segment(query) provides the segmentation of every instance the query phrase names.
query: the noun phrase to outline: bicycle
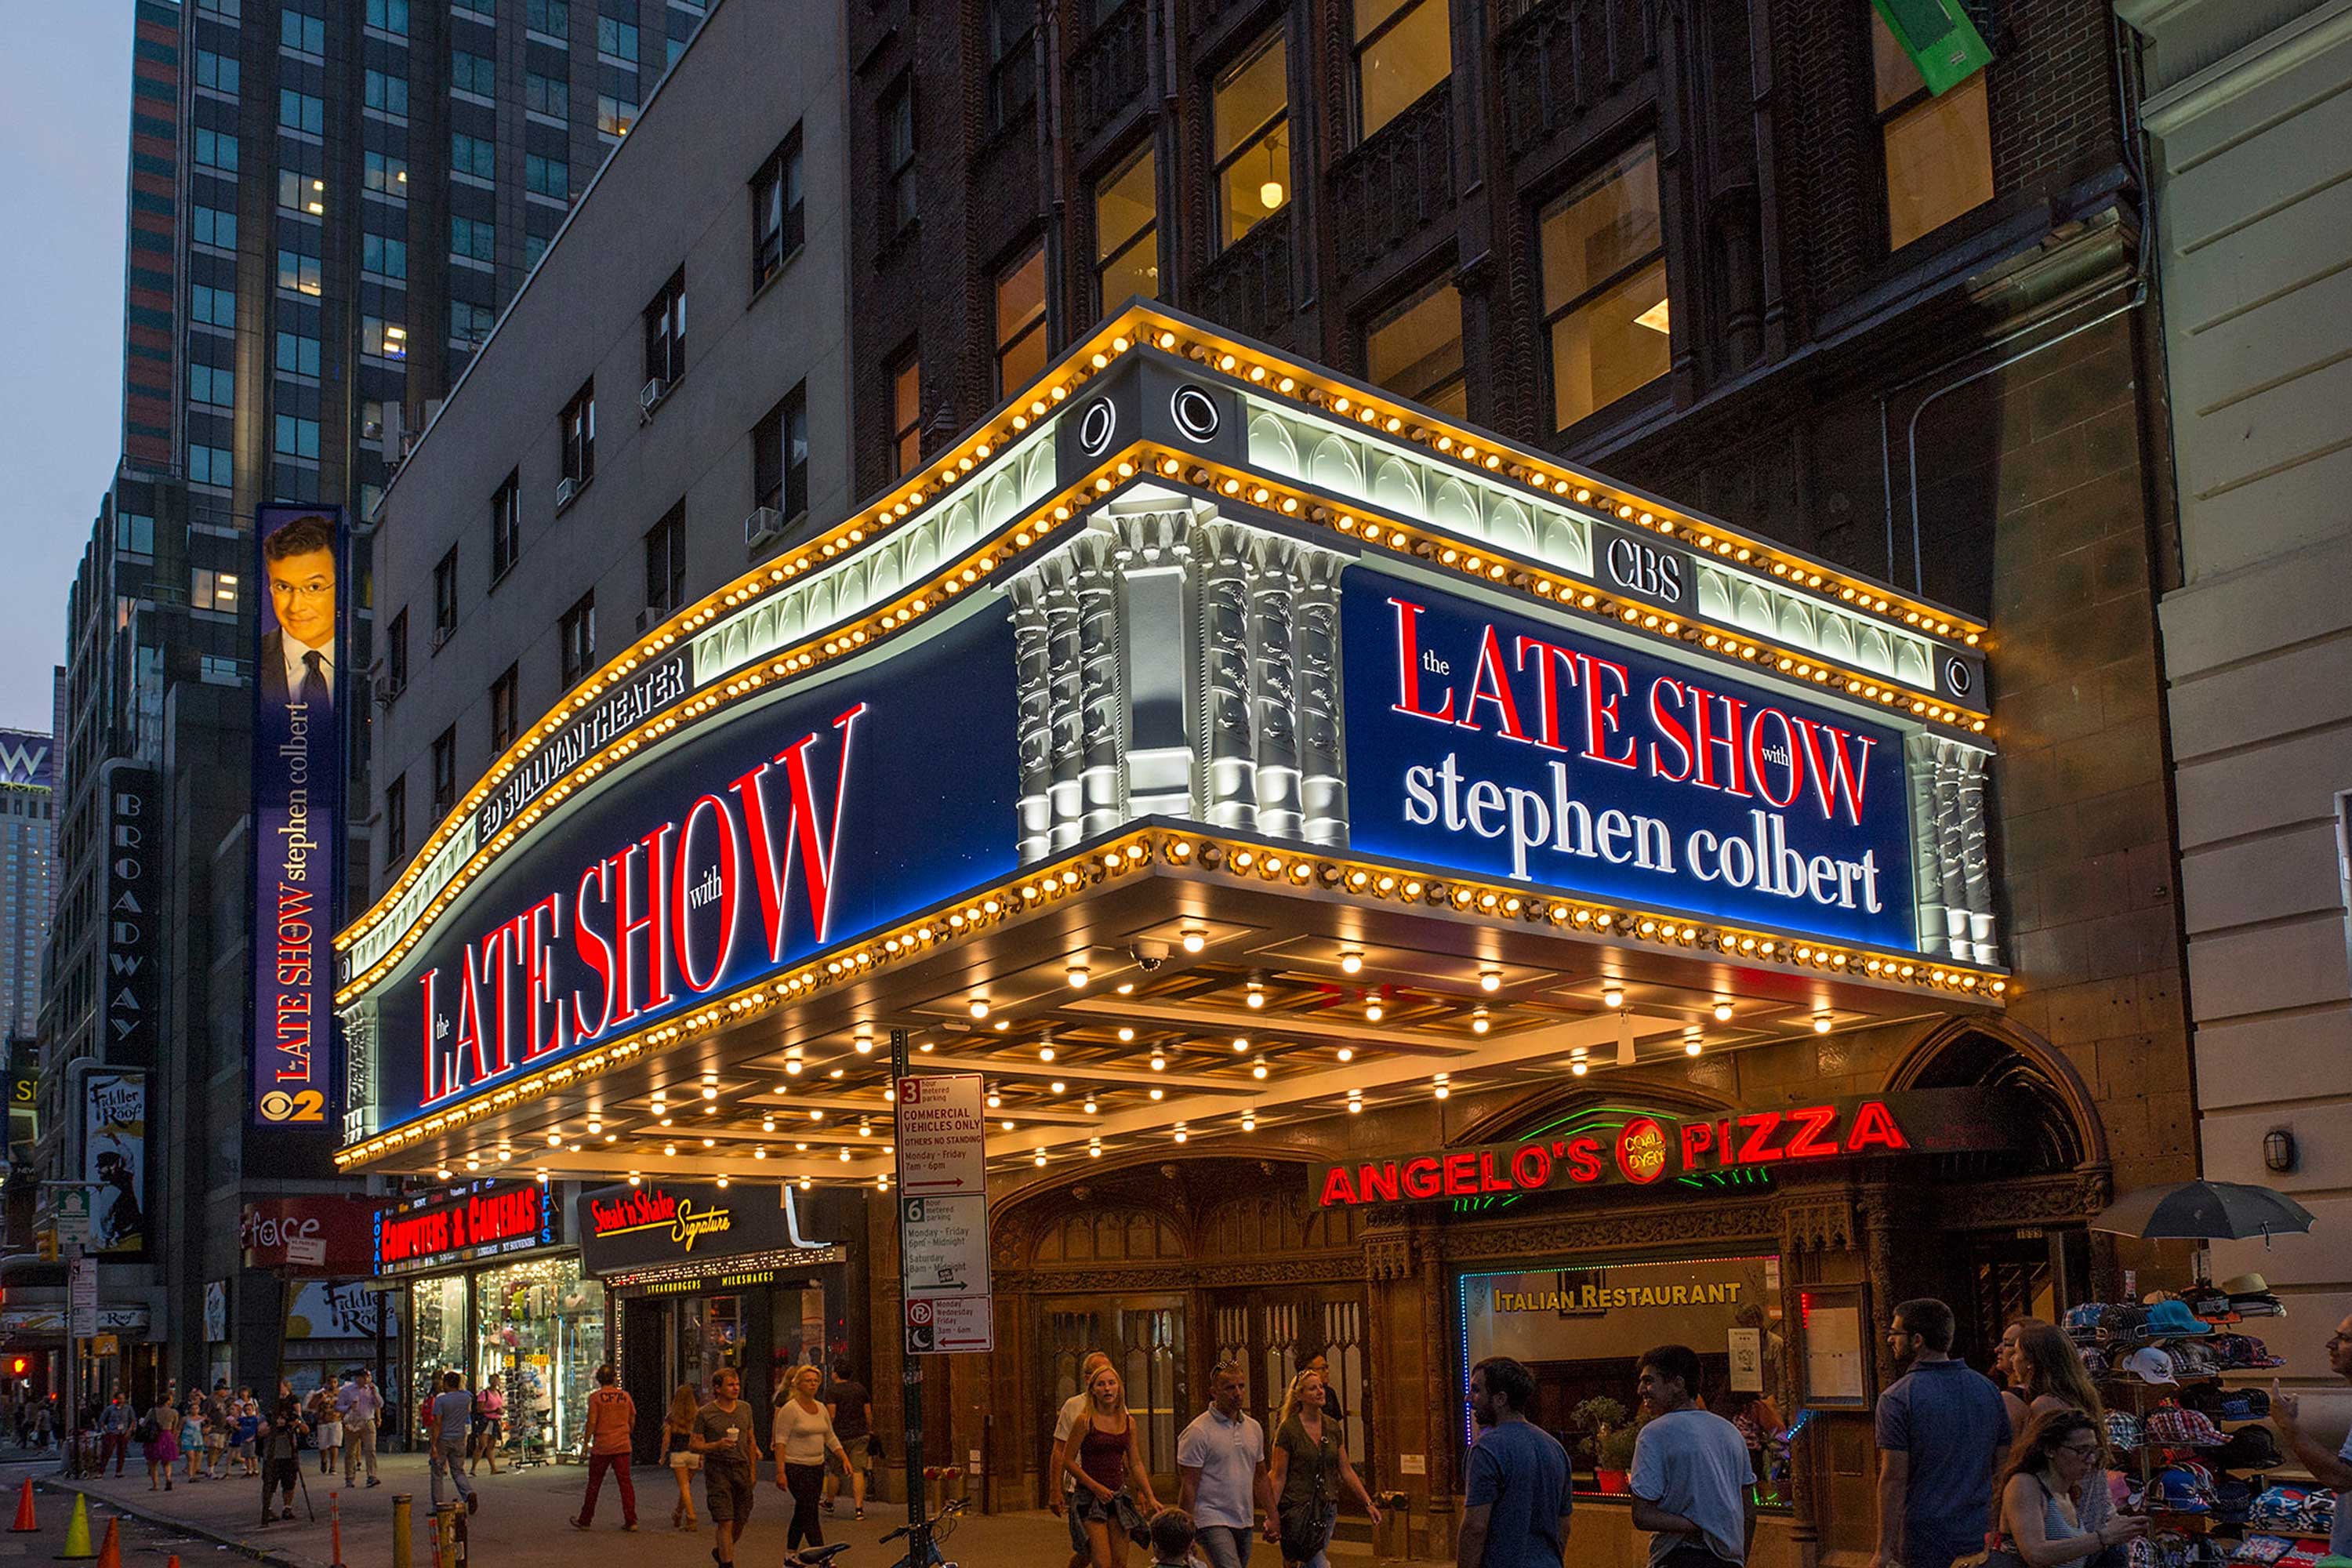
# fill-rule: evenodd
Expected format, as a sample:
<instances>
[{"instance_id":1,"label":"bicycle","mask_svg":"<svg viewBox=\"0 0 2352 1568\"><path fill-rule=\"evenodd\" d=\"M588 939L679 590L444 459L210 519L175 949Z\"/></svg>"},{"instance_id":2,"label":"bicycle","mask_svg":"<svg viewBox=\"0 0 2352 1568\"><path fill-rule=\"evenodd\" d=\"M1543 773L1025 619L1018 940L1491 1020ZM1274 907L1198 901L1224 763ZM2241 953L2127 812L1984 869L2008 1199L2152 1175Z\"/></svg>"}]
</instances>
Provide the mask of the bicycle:
<instances>
[{"instance_id":1,"label":"bicycle","mask_svg":"<svg viewBox=\"0 0 2352 1568\"><path fill-rule=\"evenodd\" d=\"M958 1564L942 1557L939 1544L954 1532L956 1523L968 1509L968 1500L959 1499L947 1501L929 1521L930 1550L924 1564L916 1564L910 1549L892 1568L959 1568ZM850 1543L843 1542L800 1552L797 1562L804 1568L830 1568L839 1555L850 1549ZM911 1527L901 1526L881 1536L879 1543L886 1544L909 1535Z\"/></svg>"}]
</instances>

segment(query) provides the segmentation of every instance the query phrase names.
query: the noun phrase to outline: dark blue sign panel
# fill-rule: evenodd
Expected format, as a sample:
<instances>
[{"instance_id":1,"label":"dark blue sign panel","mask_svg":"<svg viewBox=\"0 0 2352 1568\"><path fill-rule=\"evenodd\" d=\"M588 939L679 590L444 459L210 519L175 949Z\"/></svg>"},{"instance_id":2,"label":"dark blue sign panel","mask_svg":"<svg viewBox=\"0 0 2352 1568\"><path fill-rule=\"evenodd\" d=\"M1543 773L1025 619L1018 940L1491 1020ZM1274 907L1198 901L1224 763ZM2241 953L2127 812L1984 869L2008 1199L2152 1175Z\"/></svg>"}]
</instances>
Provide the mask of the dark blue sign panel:
<instances>
[{"instance_id":1,"label":"dark blue sign panel","mask_svg":"<svg viewBox=\"0 0 2352 1568\"><path fill-rule=\"evenodd\" d=\"M1902 736L1890 730L1528 616L1511 615L1357 566L1342 581L1351 846L1368 854L1578 895L1905 950L1916 943Z\"/></svg>"},{"instance_id":2,"label":"dark blue sign panel","mask_svg":"<svg viewBox=\"0 0 2352 1568\"><path fill-rule=\"evenodd\" d=\"M1009 618L1000 606L884 663L809 691L756 704L677 741L590 800L544 821L491 872L486 892L430 939L420 960L382 992L377 1022L377 1131L386 1131L790 966L809 953L914 914L1015 869L1014 656Z\"/></svg>"},{"instance_id":3,"label":"dark blue sign panel","mask_svg":"<svg viewBox=\"0 0 2352 1568\"><path fill-rule=\"evenodd\" d=\"M257 1124L325 1131L333 1083L332 938L343 815L340 714L342 706L341 579L347 544L339 507L264 507L257 509L255 576L260 586L256 622L253 747L254 857L252 1118Z\"/></svg>"}]
</instances>

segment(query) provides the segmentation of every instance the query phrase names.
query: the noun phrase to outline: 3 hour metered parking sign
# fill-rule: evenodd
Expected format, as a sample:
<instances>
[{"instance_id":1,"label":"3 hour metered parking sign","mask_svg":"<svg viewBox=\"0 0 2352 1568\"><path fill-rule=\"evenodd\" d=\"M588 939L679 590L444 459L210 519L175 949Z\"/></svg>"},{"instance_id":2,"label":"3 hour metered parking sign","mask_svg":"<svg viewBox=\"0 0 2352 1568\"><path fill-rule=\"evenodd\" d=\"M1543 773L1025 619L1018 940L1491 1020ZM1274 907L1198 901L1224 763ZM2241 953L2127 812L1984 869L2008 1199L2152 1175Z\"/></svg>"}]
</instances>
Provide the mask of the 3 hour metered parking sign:
<instances>
[{"instance_id":1,"label":"3 hour metered parking sign","mask_svg":"<svg viewBox=\"0 0 2352 1568\"><path fill-rule=\"evenodd\" d=\"M985 1129L983 1078L977 1073L902 1077L897 1083L895 1109L898 1182L902 1196L985 1192Z\"/></svg>"}]
</instances>

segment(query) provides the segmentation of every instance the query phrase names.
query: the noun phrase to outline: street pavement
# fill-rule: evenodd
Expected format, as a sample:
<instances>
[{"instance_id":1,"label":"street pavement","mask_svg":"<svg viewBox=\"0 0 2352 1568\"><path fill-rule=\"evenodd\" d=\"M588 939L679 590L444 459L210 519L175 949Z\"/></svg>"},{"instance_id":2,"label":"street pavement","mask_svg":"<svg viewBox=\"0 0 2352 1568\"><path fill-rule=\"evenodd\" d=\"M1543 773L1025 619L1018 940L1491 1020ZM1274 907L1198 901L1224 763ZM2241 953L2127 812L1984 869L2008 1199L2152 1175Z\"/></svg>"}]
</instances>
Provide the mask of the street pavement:
<instances>
[{"instance_id":1,"label":"street pavement","mask_svg":"<svg viewBox=\"0 0 2352 1568\"><path fill-rule=\"evenodd\" d=\"M120 1478L67 1479L50 1460L0 1464L11 1518L22 1477L34 1476L42 1536L0 1536L0 1559L25 1554L44 1564L56 1554L56 1545L19 1553L5 1550L12 1542L61 1540L74 1487L89 1491L96 1534L118 1510L155 1523L140 1526L142 1552L178 1549L187 1568L230 1549L297 1568L333 1568L331 1497L340 1503L342 1562L349 1568L392 1568L394 1496L412 1495L413 1563L432 1568L430 1476L422 1455L383 1455L381 1488L351 1491L317 1471L314 1457L305 1471L315 1524L298 1500L294 1522L261 1521L259 1480L179 1481L172 1492L150 1491L142 1465L133 1458ZM567 1465L474 1476L483 1503L470 1521L468 1560L473 1568L579 1568L594 1560L635 1568L700 1568L711 1563L712 1531L697 1486L698 1533L674 1531L669 1521L677 1496L669 1470L642 1465L634 1471L641 1530L624 1535L616 1488L608 1476L598 1505L593 1539L568 1527L584 1494L585 1468ZM1063 1568L1069 1557L1066 1525L1050 1512L1026 1511L966 1518L942 1550L965 1568ZM878 1545L882 1533L905 1522L904 1504L870 1504L865 1521L851 1521L845 1500L839 1517L823 1521L826 1541L855 1543L838 1561L842 1568L891 1568L903 1555L903 1543ZM773 1568L782 1562L791 1500L773 1483L772 1467L764 1470L753 1519L736 1554L743 1568ZM1334 1560L1370 1563L1365 1546L1335 1542ZM1279 1554L1261 1543L1252 1568L1277 1568ZM161 1555L132 1564L126 1532L125 1568L165 1568ZM1149 1562L1139 1550L1129 1554L1131 1566ZM603 1559L603 1552L618 1548L625 1559ZM184 1541L173 1549L146 1544L155 1542Z\"/></svg>"}]
</instances>

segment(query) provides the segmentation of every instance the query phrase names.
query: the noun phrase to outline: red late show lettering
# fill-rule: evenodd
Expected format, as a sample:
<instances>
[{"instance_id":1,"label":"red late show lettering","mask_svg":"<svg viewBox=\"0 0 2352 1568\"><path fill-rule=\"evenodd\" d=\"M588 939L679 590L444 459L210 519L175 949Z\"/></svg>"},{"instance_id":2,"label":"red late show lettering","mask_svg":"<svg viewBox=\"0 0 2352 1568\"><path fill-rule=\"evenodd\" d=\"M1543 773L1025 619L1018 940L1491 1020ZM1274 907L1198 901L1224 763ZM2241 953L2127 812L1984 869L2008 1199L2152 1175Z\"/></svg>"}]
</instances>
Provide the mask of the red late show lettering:
<instances>
[{"instance_id":1,"label":"red late show lettering","mask_svg":"<svg viewBox=\"0 0 2352 1568\"><path fill-rule=\"evenodd\" d=\"M1424 607L1393 597L1389 602L1395 607L1397 621L1397 645L1399 699L1391 707L1396 711L1441 722L1453 722L1453 693L1450 683L1446 686L1444 706L1435 712L1422 708L1420 694L1421 655L1418 646L1417 621ZM1431 657L1442 672L1444 665Z\"/></svg>"},{"instance_id":2,"label":"red late show lettering","mask_svg":"<svg viewBox=\"0 0 2352 1568\"><path fill-rule=\"evenodd\" d=\"M819 783L824 731L810 731L721 791L699 795L681 821L660 822L619 850L583 868L570 888L549 893L464 945L461 960L422 975L421 1104L432 1105L546 1056L584 1045L719 985L729 976L749 884L758 892L768 963L777 963L803 925L819 946L830 940L835 865L848 795L856 727L868 707L859 702L832 721L840 750L831 781Z\"/></svg>"},{"instance_id":3,"label":"red late show lettering","mask_svg":"<svg viewBox=\"0 0 2352 1568\"><path fill-rule=\"evenodd\" d=\"M1507 675L1496 631L1491 625L1486 627L1460 727L1475 730L1480 728L1476 721L1479 703L1486 702L1494 707L1500 723L1498 731L1507 738L1523 742L1529 739L1521 727L1517 701Z\"/></svg>"}]
</instances>

